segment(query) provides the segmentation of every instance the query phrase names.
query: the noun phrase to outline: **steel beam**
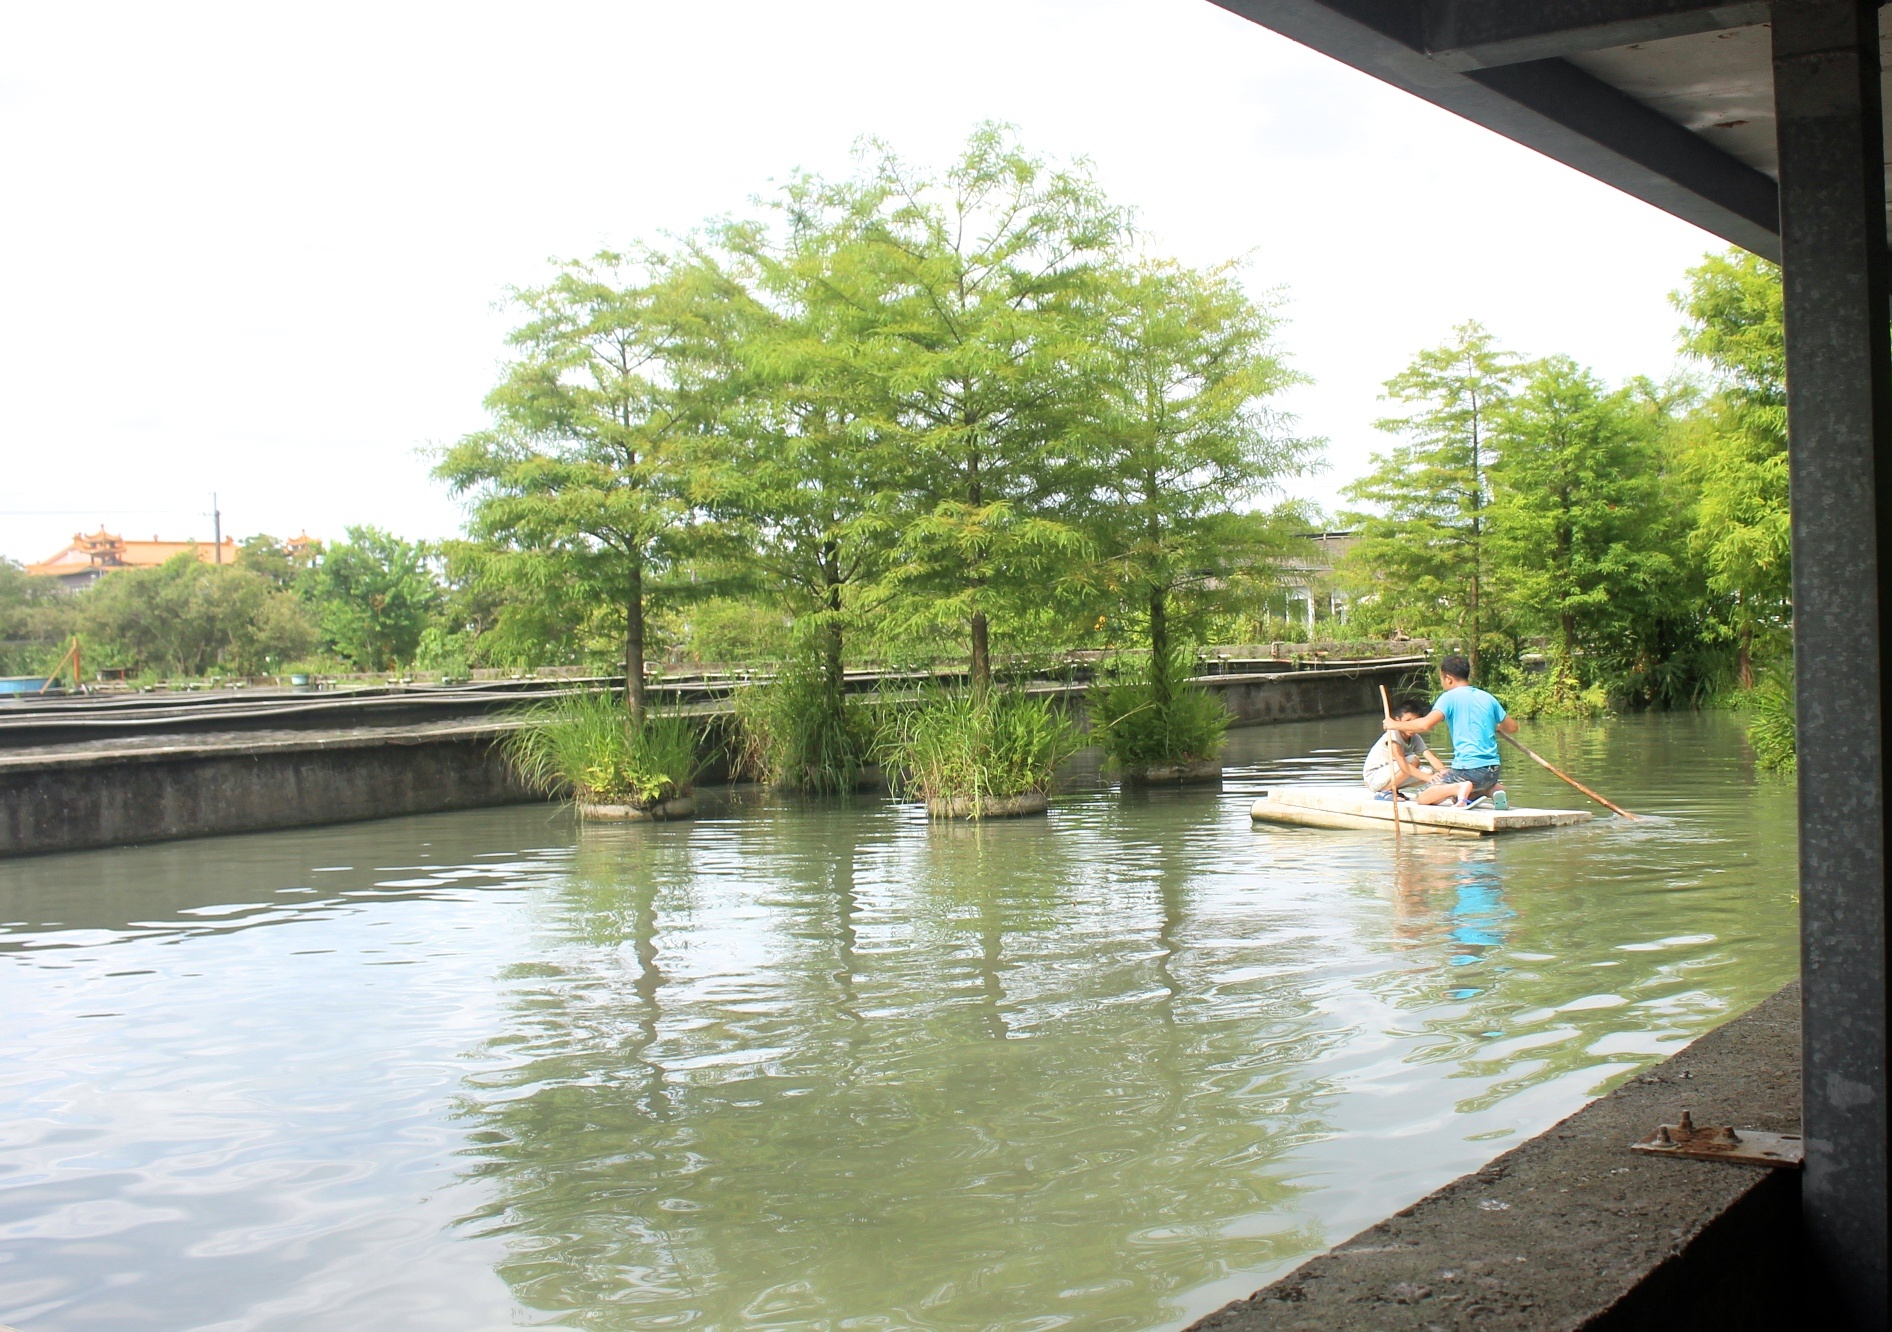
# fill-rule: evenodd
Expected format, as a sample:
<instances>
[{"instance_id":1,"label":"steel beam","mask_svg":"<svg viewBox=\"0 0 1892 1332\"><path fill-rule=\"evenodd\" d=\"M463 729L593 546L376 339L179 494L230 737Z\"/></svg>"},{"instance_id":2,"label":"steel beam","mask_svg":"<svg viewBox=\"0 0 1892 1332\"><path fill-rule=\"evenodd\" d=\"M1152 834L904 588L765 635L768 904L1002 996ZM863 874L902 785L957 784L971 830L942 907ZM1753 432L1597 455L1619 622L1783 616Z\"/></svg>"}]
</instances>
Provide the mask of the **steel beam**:
<instances>
[{"instance_id":1,"label":"steel beam","mask_svg":"<svg viewBox=\"0 0 1892 1332\"><path fill-rule=\"evenodd\" d=\"M1775 260L1780 258L1775 181L1614 88L1559 59L1473 71L1456 70L1424 49L1424 12L1418 0L1212 0L1220 6L1529 147L1694 224L1731 243ZM1533 6L1518 0L1514 7L1525 14L1544 9L1552 0Z\"/></svg>"},{"instance_id":2,"label":"steel beam","mask_svg":"<svg viewBox=\"0 0 1892 1332\"><path fill-rule=\"evenodd\" d=\"M1770 9L1765 0L1707 3L1702 0L1534 0L1424 0L1424 42L1426 51L1451 68L1473 69L1563 57L1623 45L1767 23Z\"/></svg>"},{"instance_id":3,"label":"steel beam","mask_svg":"<svg viewBox=\"0 0 1892 1332\"><path fill-rule=\"evenodd\" d=\"M1887 726L1892 714L1892 555L1892 372L1877 0L1778 0L1773 11L1773 53L1781 184L1792 505L1798 735L1806 1163L1802 1188L1811 1295L1835 1301L1808 1326L1884 1328L1888 1320L1887 984L1886 909L1888 828L1885 799L1892 772Z\"/></svg>"}]
</instances>

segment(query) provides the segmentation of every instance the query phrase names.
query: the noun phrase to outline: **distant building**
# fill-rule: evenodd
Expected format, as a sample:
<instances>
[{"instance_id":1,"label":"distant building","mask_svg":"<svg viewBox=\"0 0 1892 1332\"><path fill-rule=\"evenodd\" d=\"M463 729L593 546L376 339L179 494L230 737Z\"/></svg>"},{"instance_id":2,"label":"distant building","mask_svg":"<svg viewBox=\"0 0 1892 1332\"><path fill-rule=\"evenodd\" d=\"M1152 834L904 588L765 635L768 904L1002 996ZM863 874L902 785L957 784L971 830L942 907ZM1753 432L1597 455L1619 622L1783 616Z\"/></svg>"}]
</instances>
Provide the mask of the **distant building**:
<instances>
[{"instance_id":1,"label":"distant building","mask_svg":"<svg viewBox=\"0 0 1892 1332\"><path fill-rule=\"evenodd\" d=\"M238 548L233 538L225 538L220 547L192 540L164 541L155 536L149 541L129 540L101 529L92 534L75 533L71 545L45 560L25 566L26 574L54 578L71 591L86 588L110 571L154 567L181 553L194 552L198 561L208 564L234 564Z\"/></svg>"},{"instance_id":2,"label":"distant building","mask_svg":"<svg viewBox=\"0 0 1892 1332\"><path fill-rule=\"evenodd\" d=\"M1305 533L1299 536L1308 543L1305 553L1283 561L1280 570L1286 595L1288 619L1304 620L1312 632L1318 616L1345 622L1348 601L1335 584L1334 574L1339 563L1358 538L1359 532L1355 529Z\"/></svg>"}]
</instances>

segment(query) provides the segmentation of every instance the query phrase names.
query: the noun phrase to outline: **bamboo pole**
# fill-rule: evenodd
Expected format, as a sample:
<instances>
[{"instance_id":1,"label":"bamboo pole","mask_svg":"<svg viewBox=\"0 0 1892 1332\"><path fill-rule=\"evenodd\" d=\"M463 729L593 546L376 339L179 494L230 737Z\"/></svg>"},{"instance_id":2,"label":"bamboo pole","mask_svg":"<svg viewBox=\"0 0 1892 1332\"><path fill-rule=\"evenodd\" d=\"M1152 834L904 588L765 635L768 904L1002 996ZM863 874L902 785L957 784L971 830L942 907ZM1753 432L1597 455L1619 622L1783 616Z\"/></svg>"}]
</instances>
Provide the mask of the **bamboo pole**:
<instances>
[{"instance_id":1,"label":"bamboo pole","mask_svg":"<svg viewBox=\"0 0 1892 1332\"><path fill-rule=\"evenodd\" d=\"M1396 766L1389 791L1393 820L1395 827L1396 839L1401 836L1401 826L1399 780L1401 774ZM1388 690L1382 683L1378 688L1382 698L1384 719L1388 721L1392 720ZM1390 732L1383 731L1381 740Z\"/></svg>"},{"instance_id":2,"label":"bamboo pole","mask_svg":"<svg viewBox=\"0 0 1892 1332\"><path fill-rule=\"evenodd\" d=\"M1512 736L1499 733L1504 738L1539 765L1593 800L1632 821L1637 821L1639 817L1608 799L1566 774Z\"/></svg>"}]
</instances>

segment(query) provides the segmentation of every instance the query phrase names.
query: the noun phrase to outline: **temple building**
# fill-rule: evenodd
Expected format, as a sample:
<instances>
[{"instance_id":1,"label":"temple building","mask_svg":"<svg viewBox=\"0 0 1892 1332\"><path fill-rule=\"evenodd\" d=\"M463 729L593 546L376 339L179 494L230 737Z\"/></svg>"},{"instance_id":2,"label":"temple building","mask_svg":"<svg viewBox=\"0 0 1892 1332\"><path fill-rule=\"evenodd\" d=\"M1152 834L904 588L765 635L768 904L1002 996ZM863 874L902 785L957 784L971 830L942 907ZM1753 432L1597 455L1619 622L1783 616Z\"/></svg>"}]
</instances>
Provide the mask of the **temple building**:
<instances>
[{"instance_id":1,"label":"temple building","mask_svg":"<svg viewBox=\"0 0 1892 1332\"><path fill-rule=\"evenodd\" d=\"M201 563L234 564L237 552L236 540L227 537L218 545L193 540L167 541L154 536L149 540L128 539L101 529L92 534L76 533L68 547L42 561L24 566L29 575L57 578L67 589L78 590L89 586L113 570L155 567L183 552L194 552Z\"/></svg>"}]
</instances>

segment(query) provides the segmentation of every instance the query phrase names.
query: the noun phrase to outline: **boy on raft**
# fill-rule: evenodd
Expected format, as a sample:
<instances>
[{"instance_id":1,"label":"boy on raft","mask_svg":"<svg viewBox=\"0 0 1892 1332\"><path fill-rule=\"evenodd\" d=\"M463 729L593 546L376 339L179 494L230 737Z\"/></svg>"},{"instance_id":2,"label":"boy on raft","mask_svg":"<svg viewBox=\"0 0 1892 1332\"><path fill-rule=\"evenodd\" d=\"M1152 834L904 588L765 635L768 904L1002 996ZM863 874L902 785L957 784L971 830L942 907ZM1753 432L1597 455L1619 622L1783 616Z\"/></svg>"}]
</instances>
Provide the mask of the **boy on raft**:
<instances>
[{"instance_id":1,"label":"boy on raft","mask_svg":"<svg viewBox=\"0 0 1892 1332\"><path fill-rule=\"evenodd\" d=\"M1470 684L1471 665L1463 655L1449 654L1440 662L1441 693L1426 716L1387 718L1383 724L1385 731L1403 737L1423 735L1443 721L1451 729L1453 756L1452 766L1432 779L1432 784L1415 798L1421 803L1468 802L1491 795L1494 804L1504 808L1501 761L1496 737L1516 734L1519 724L1507 716L1502 705L1494 696ZM1425 797L1448 786L1448 790L1431 801Z\"/></svg>"},{"instance_id":2,"label":"boy on raft","mask_svg":"<svg viewBox=\"0 0 1892 1332\"><path fill-rule=\"evenodd\" d=\"M1403 736L1385 730L1370 749L1363 765L1362 775L1365 786L1380 798L1393 799L1392 793L1410 787L1421 788L1406 797L1421 803L1436 803L1454 794L1444 789L1432 794L1432 781L1447 768L1421 735ZM1411 700L1403 700L1392 708L1392 717L1403 720L1418 719L1425 711Z\"/></svg>"}]
</instances>

